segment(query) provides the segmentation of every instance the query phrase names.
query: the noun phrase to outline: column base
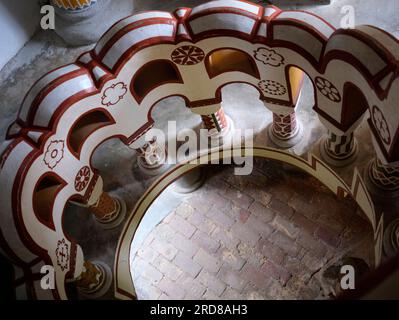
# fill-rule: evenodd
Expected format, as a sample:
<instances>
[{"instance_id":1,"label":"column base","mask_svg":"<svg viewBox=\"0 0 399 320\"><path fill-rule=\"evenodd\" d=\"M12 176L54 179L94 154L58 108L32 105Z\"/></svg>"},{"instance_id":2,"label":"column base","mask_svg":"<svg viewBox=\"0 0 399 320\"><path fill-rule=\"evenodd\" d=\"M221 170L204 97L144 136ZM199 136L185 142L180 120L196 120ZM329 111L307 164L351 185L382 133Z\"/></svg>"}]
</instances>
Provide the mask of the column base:
<instances>
[{"instance_id":1,"label":"column base","mask_svg":"<svg viewBox=\"0 0 399 320\"><path fill-rule=\"evenodd\" d=\"M332 153L328 150L327 145L328 137L325 137L320 141L319 148L322 160L328 164L335 167L343 167L347 166L351 164L357 159L358 149L358 145L356 140L354 140L354 144L352 150L347 154L343 156L338 156Z\"/></svg>"},{"instance_id":2,"label":"column base","mask_svg":"<svg viewBox=\"0 0 399 320\"><path fill-rule=\"evenodd\" d=\"M174 185L174 191L178 193L187 194L193 192L198 189L202 186L206 179L206 175L202 168L201 168L190 171L176 181Z\"/></svg>"},{"instance_id":3,"label":"column base","mask_svg":"<svg viewBox=\"0 0 399 320\"><path fill-rule=\"evenodd\" d=\"M126 216L127 210L126 202L121 198L117 196L113 196L117 204L119 213L114 217L109 219L100 219L93 215L93 217L98 224L104 229L107 230L115 228L122 224Z\"/></svg>"},{"instance_id":4,"label":"column base","mask_svg":"<svg viewBox=\"0 0 399 320\"><path fill-rule=\"evenodd\" d=\"M289 137L285 138L278 137L274 134L273 129L273 123L269 124L267 129L268 133L268 136L273 143L274 144L279 148L286 149L290 148L298 144L301 140L303 136L303 131L301 123L297 120L297 123L296 127L295 132L290 135Z\"/></svg>"},{"instance_id":5,"label":"column base","mask_svg":"<svg viewBox=\"0 0 399 320\"><path fill-rule=\"evenodd\" d=\"M140 169L145 175L150 176L157 176L162 174L166 172L170 167L171 166L167 164L163 164L158 167L153 168L144 166L140 161L139 159L138 161L138 165Z\"/></svg>"},{"instance_id":6,"label":"column base","mask_svg":"<svg viewBox=\"0 0 399 320\"><path fill-rule=\"evenodd\" d=\"M103 262L99 261L93 261L92 263L96 265L101 271L103 276L103 279L98 284L93 287L89 289L84 288L84 289L79 287L78 290L79 294L83 297L87 299L97 299L103 296L108 292L111 287L112 281L113 275L112 277L112 272L109 266Z\"/></svg>"},{"instance_id":7,"label":"column base","mask_svg":"<svg viewBox=\"0 0 399 320\"><path fill-rule=\"evenodd\" d=\"M369 192L369 193L378 198L383 199L389 199L398 198L399 196L399 187L395 189L392 189L384 188L380 186L375 182L371 176L371 174L370 170L372 170L373 162L376 160L372 159L364 169L363 176L364 181Z\"/></svg>"},{"instance_id":8,"label":"column base","mask_svg":"<svg viewBox=\"0 0 399 320\"><path fill-rule=\"evenodd\" d=\"M399 251L399 218L398 218L396 219L395 219L389 224L384 233L383 240L383 250L386 257L391 257L398 253Z\"/></svg>"}]
</instances>

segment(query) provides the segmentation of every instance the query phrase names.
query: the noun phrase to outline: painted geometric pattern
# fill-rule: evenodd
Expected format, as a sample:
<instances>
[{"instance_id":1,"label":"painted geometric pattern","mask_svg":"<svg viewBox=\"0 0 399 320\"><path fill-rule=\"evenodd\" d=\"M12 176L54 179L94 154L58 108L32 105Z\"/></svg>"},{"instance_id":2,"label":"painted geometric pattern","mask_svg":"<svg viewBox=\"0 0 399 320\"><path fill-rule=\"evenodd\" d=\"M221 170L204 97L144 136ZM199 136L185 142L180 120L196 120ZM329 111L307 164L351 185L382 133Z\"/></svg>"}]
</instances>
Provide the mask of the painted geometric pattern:
<instances>
[{"instance_id":1,"label":"painted geometric pattern","mask_svg":"<svg viewBox=\"0 0 399 320\"><path fill-rule=\"evenodd\" d=\"M66 239L62 239L57 242L57 247L55 252L56 254L58 267L59 265L62 271L63 271L68 268L69 262L69 247L65 240Z\"/></svg>"},{"instance_id":2,"label":"painted geometric pattern","mask_svg":"<svg viewBox=\"0 0 399 320\"><path fill-rule=\"evenodd\" d=\"M77 174L75 180L75 190L79 192L83 191L87 186L90 180L90 174L91 176L90 169L88 166L85 166L81 168Z\"/></svg>"},{"instance_id":3,"label":"painted geometric pattern","mask_svg":"<svg viewBox=\"0 0 399 320\"><path fill-rule=\"evenodd\" d=\"M354 134L339 136L331 132L329 134L329 138L326 142L327 150L331 155L337 158L343 158L349 155L353 149L354 143Z\"/></svg>"},{"instance_id":4,"label":"painted geometric pattern","mask_svg":"<svg viewBox=\"0 0 399 320\"><path fill-rule=\"evenodd\" d=\"M106 193L102 193L102 194L98 200L98 202L90 208L91 210L99 220L103 222L107 222L111 221L117 216L119 212L120 206L118 201L107 194Z\"/></svg>"},{"instance_id":5,"label":"painted geometric pattern","mask_svg":"<svg viewBox=\"0 0 399 320\"><path fill-rule=\"evenodd\" d=\"M258 86L261 90L265 94L278 96L283 95L287 92L286 88L280 83L273 80L261 80L258 84Z\"/></svg>"},{"instance_id":6,"label":"painted geometric pattern","mask_svg":"<svg viewBox=\"0 0 399 320\"><path fill-rule=\"evenodd\" d=\"M261 47L254 51L254 55L255 59L261 62L266 65L269 65L274 67L278 67L284 64L284 57L276 52L275 50L266 48L265 47Z\"/></svg>"},{"instance_id":7,"label":"painted geometric pattern","mask_svg":"<svg viewBox=\"0 0 399 320\"><path fill-rule=\"evenodd\" d=\"M50 169L54 169L61 160L63 159L64 155L64 140L53 140L48 146L44 156L44 162Z\"/></svg>"},{"instance_id":8,"label":"painted geometric pattern","mask_svg":"<svg viewBox=\"0 0 399 320\"><path fill-rule=\"evenodd\" d=\"M210 115L201 115L202 120L206 129L211 130L215 130L218 132L220 132L227 128L227 122L224 111L222 108L215 113Z\"/></svg>"},{"instance_id":9,"label":"painted geometric pattern","mask_svg":"<svg viewBox=\"0 0 399 320\"><path fill-rule=\"evenodd\" d=\"M317 89L322 93L325 97L334 102L340 102L341 100L341 96L337 88L328 80L321 77L316 77L315 81Z\"/></svg>"},{"instance_id":10,"label":"painted geometric pattern","mask_svg":"<svg viewBox=\"0 0 399 320\"><path fill-rule=\"evenodd\" d=\"M53 0L50 2L54 5L55 5L60 8L68 10L80 10L90 6L91 5L96 2L98 1L96 0Z\"/></svg>"},{"instance_id":11,"label":"painted geometric pattern","mask_svg":"<svg viewBox=\"0 0 399 320\"><path fill-rule=\"evenodd\" d=\"M112 85L104 90L103 96L101 97L102 101L101 103L106 106L111 106L117 104L120 100L124 99L123 98L127 92L127 86L123 82L119 82L117 83Z\"/></svg>"},{"instance_id":12,"label":"painted geometric pattern","mask_svg":"<svg viewBox=\"0 0 399 320\"><path fill-rule=\"evenodd\" d=\"M161 167L165 163L167 154L165 149L161 145L157 143L156 138L153 139L140 148L136 149L138 153L138 158L140 162L144 167L154 169Z\"/></svg>"},{"instance_id":13,"label":"painted geometric pattern","mask_svg":"<svg viewBox=\"0 0 399 320\"><path fill-rule=\"evenodd\" d=\"M205 55L204 51L196 46L190 46L182 46L176 49L172 52L171 57L172 61L180 65L194 65L199 63L204 59Z\"/></svg>"},{"instance_id":14,"label":"painted geometric pattern","mask_svg":"<svg viewBox=\"0 0 399 320\"><path fill-rule=\"evenodd\" d=\"M395 190L399 189L399 167L384 166L379 159L376 159L370 167L370 175L378 185L385 189L391 190Z\"/></svg>"},{"instance_id":15,"label":"painted geometric pattern","mask_svg":"<svg viewBox=\"0 0 399 320\"><path fill-rule=\"evenodd\" d=\"M296 119L295 112L292 113L288 115L280 115L273 113L273 134L281 139L287 139L291 137L295 134L297 127L297 123Z\"/></svg>"},{"instance_id":16,"label":"painted geometric pattern","mask_svg":"<svg viewBox=\"0 0 399 320\"><path fill-rule=\"evenodd\" d=\"M104 280L104 272L103 268L99 265L94 264L88 261L85 261L83 267L83 271L76 284L80 291L85 292L89 294L94 292L100 288Z\"/></svg>"},{"instance_id":17,"label":"painted geometric pattern","mask_svg":"<svg viewBox=\"0 0 399 320\"><path fill-rule=\"evenodd\" d=\"M372 121L379 135L385 144L390 144L391 142L391 137L387 122L382 112L377 106L373 106L371 114Z\"/></svg>"}]
</instances>

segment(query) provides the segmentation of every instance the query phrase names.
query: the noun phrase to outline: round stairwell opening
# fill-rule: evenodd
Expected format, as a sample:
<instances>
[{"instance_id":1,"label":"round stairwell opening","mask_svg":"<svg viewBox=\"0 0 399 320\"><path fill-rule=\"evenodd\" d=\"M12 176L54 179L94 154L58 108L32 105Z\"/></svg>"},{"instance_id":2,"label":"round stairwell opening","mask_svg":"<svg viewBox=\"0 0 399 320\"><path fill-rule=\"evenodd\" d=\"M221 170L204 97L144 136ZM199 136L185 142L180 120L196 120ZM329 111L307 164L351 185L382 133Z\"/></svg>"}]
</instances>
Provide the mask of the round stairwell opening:
<instances>
[{"instance_id":1,"label":"round stairwell opening","mask_svg":"<svg viewBox=\"0 0 399 320\"><path fill-rule=\"evenodd\" d=\"M176 193L176 183L167 187L150 206L137 229L131 246L130 257L130 272L138 299L328 299L339 293L339 265L350 263L363 275L374 262L373 229L354 200L349 197L338 197L314 177L290 165L262 158L255 158L252 174L241 176L234 174L234 165L209 165L201 169L205 174L205 180L201 187L190 193Z\"/></svg>"}]
</instances>

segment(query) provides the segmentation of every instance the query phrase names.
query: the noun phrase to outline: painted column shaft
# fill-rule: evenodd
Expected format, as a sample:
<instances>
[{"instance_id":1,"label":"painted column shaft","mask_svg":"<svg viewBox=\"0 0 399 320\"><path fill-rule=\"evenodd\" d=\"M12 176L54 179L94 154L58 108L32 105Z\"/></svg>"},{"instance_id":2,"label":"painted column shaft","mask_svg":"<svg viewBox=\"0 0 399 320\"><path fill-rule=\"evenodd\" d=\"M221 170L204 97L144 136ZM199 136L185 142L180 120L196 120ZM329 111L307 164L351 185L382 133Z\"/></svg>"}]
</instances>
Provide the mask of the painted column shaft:
<instances>
[{"instance_id":1,"label":"painted column shaft","mask_svg":"<svg viewBox=\"0 0 399 320\"><path fill-rule=\"evenodd\" d=\"M350 134L340 136L333 133L334 132L329 132L328 137L325 142L325 149L328 154L332 157L338 160L345 159L349 157L353 154L355 147L355 140L353 132L349 133Z\"/></svg>"},{"instance_id":2,"label":"painted column shaft","mask_svg":"<svg viewBox=\"0 0 399 320\"><path fill-rule=\"evenodd\" d=\"M382 163L378 158L374 158L370 165L368 169L368 173L369 177L374 184L381 189L389 191L399 191L399 167L396 167L384 165Z\"/></svg>"},{"instance_id":3,"label":"painted column shaft","mask_svg":"<svg viewBox=\"0 0 399 320\"><path fill-rule=\"evenodd\" d=\"M101 221L109 221L115 219L118 214L119 214L120 210L120 205L118 201L107 194L107 193L103 192L99 198L96 204L93 205L89 207L90 212L94 214L96 218L97 219Z\"/></svg>"},{"instance_id":4,"label":"painted column shaft","mask_svg":"<svg viewBox=\"0 0 399 320\"><path fill-rule=\"evenodd\" d=\"M90 299L95 299L105 295L111 287L112 279L112 273L108 265L100 261L85 261L83 266L83 270L81 274L75 281L77 287L80 293Z\"/></svg>"},{"instance_id":5,"label":"painted column shaft","mask_svg":"<svg viewBox=\"0 0 399 320\"><path fill-rule=\"evenodd\" d=\"M205 128L210 131L209 132L210 137L211 136L219 134L228 129L229 125L223 109L224 108L220 108L217 112L207 115L201 115L202 120Z\"/></svg>"},{"instance_id":6,"label":"painted column shaft","mask_svg":"<svg viewBox=\"0 0 399 320\"><path fill-rule=\"evenodd\" d=\"M143 146L135 149L137 151L139 164L142 167L146 169L153 170L158 169L163 166L166 162L166 158L167 154L166 150L160 146L157 142L156 137L149 142L146 142Z\"/></svg>"},{"instance_id":7,"label":"painted column shaft","mask_svg":"<svg viewBox=\"0 0 399 320\"><path fill-rule=\"evenodd\" d=\"M273 123L272 132L275 137L282 140L287 140L291 138L297 134L298 128L297 123L296 116L295 112L293 112L287 115L282 115L274 113L273 114Z\"/></svg>"}]
</instances>

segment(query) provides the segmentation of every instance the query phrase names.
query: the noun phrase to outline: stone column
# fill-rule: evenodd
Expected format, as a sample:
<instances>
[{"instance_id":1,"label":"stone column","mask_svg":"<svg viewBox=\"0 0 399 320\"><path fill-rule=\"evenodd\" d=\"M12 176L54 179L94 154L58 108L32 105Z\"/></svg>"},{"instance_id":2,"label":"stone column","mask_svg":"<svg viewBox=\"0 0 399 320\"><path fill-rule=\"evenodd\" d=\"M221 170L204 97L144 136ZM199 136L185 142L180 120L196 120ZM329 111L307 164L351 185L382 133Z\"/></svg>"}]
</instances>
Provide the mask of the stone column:
<instances>
[{"instance_id":1,"label":"stone column","mask_svg":"<svg viewBox=\"0 0 399 320\"><path fill-rule=\"evenodd\" d=\"M302 129L300 125L297 121L295 111L288 114L281 114L273 113L273 123L269 127L269 137L273 143L282 148L289 148L297 144L300 140L302 136Z\"/></svg>"},{"instance_id":2,"label":"stone column","mask_svg":"<svg viewBox=\"0 0 399 320\"><path fill-rule=\"evenodd\" d=\"M169 166L167 164L167 153L164 146L157 143L157 140L155 136L150 142L145 141L143 136L143 138L136 141L128 147L134 149L137 153L137 159L139 168L146 174L150 176L155 176L161 174L167 170Z\"/></svg>"},{"instance_id":3,"label":"stone column","mask_svg":"<svg viewBox=\"0 0 399 320\"><path fill-rule=\"evenodd\" d=\"M108 194L106 192L102 192L97 201L93 204L88 207L90 212L94 215L95 220L105 229L111 229L116 227L122 223L125 217L126 213L126 205L124 201L118 197L112 197Z\"/></svg>"},{"instance_id":4,"label":"stone column","mask_svg":"<svg viewBox=\"0 0 399 320\"><path fill-rule=\"evenodd\" d=\"M388 257L392 257L399 252L399 218L397 218L390 222L390 223L385 230L383 240L383 246L384 254Z\"/></svg>"},{"instance_id":5,"label":"stone column","mask_svg":"<svg viewBox=\"0 0 399 320\"><path fill-rule=\"evenodd\" d=\"M116 196L111 196L107 193L103 191L103 181L101 177L102 176L98 176L94 187L88 200L84 203L80 202L72 201L71 202L79 206L82 206L88 209L92 214L94 219L105 229L111 229L116 227L122 223L126 215L127 210L125 201L121 198Z\"/></svg>"},{"instance_id":6,"label":"stone column","mask_svg":"<svg viewBox=\"0 0 399 320\"><path fill-rule=\"evenodd\" d=\"M117 21L133 13L133 1L129 0L120 0L116 1L106 0L50 0L50 4L55 8L55 32L59 35L70 45L87 45L97 42L102 35Z\"/></svg>"},{"instance_id":7,"label":"stone column","mask_svg":"<svg viewBox=\"0 0 399 320\"><path fill-rule=\"evenodd\" d=\"M373 194L379 197L386 198L391 198L399 196L399 166L384 165L378 157L373 158L369 164L366 168L365 175L364 177L369 191Z\"/></svg>"},{"instance_id":8,"label":"stone column","mask_svg":"<svg viewBox=\"0 0 399 320\"><path fill-rule=\"evenodd\" d=\"M348 165L354 161L355 161L358 152L356 139L355 138L353 132L343 135L338 135L330 131L329 130L328 136L321 141L320 148L320 152L322 157L324 161L331 165L338 167L342 167Z\"/></svg>"},{"instance_id":9,"label":"stone column","mask_svg":"<svg viewBox=\"0 0 399 320\"><path fill-rule=\"evenodd\" d=\"M108 265L102 262L96 261L91 262L89 261L85 261L83 267L83 271L79 277L75 281L78 290L81 295L86 298L90 299L94 299L99 298L103 296L107 293L111 286L112 280L112 274L111 270Z\"/></svg>"},{"instance_id":10,"label":"stone column","mask_svg":"<svg viewBox=\"0 0 399 320\"><path fill-rule=\"evenodd\" d=\"M201 187L205 181L206 177L205 173L203 169L204 168L199 167L199 168L192 169L194 170L188 172L180 178L174 183L174 189L176 192L185 194L193 192Z\"/></svg>"},{"instance_id":11,"label":"stone column","mask_svg":"<svg viewBox=\"0 0 399 320\"><path fill-rule=\"evenodd\" d=\"M203 126L203 128L208 130L208 136L211 140L211 144L222 145L225 140L228 136L233 130L233 122L229 117L225 115L223 108L221 107L214 113L209 114L205 115L201 115Z\"/></svg>"}]
</instances>

